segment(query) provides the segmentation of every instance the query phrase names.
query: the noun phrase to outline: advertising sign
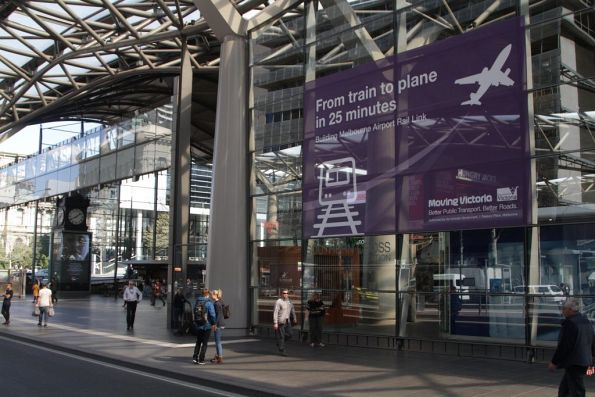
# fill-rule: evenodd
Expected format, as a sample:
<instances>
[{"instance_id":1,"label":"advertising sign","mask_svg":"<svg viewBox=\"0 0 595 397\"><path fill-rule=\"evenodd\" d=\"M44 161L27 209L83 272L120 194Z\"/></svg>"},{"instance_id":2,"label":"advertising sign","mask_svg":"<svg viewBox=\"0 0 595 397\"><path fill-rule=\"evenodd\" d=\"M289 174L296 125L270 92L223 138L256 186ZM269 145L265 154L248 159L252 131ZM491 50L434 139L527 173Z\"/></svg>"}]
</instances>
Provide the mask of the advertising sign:
<instances>
[{"instance_id":1,"label":"advertising sign","mask_svg":"<svg viewBox=\"0 0 595 397\"><path fill-rule=\"evenodd\" d=\"M529 159L524 64L524 30L519 19L515 18L416 49L306 83L304 104L305 112L303 209L304 238L514 226L527 224L530 219Z\"/></svg>"}]
</instances>

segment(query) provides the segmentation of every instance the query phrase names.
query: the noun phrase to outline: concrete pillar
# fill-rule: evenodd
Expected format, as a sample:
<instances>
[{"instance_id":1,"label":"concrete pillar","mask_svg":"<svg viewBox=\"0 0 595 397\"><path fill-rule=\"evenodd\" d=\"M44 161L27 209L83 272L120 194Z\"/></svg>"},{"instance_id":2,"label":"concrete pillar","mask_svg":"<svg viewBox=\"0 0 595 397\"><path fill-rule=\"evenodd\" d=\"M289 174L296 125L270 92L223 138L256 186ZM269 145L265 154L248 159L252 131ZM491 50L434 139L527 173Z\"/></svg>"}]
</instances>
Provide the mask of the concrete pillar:
<instances>
[{"instance_id":1,"label":"concrete pillar","mask_svg":"<svg viewBox=\"0 0 595 397\"><path fill-rule=\"evenodd\" d=\"M190 147L191 125L192 87L193 72L187 50L185 46L182 52L182 62L180 74L174 85L175 120L172 132L172 146L171 183L170 188L171 196L169 212L170 216L169 230L170 234L170 244L168 250L168 275L167 288L170 303L175 292L172 288L176 281L180 285L184 285L187 267L188 251L190 184L191 154ZM171 305L168 305L168 318L167 325L171 324ZM181 269L181 272L173 271L177 268ZM155 213L155 223L157 219L157 213Z\"/></svg>"},{"instance_id":2,"label":"concrete pillar","mask_svg":"<svg viewBox=\"0 0 595 397\"><path fill-rule=\"evenodd\" d=\"M211 200L211 213L209 224L207 262L207 284L210 289L219 288L223 290L223 301L232 307L232 317L226 321L226 335L246 335L249 325L249 309L250 301L248 287L249 283L248 230L248 148L247 97L248 75L246 38L228 34L221 45L215 140L214 144L213 173Z\"/></svg>"}]
</instances>

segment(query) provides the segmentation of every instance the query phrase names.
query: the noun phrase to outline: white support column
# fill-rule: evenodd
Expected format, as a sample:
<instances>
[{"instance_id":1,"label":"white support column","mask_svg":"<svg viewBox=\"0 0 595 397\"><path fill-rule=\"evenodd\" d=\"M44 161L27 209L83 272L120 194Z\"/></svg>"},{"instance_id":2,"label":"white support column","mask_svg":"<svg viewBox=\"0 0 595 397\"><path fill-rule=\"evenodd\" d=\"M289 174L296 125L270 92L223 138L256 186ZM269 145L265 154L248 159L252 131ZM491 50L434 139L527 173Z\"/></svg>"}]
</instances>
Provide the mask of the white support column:
<instances>
[{"instance_id":1,"label":"white support column","mask_svg":"<svg viewBox=\"0 0 595 397\"><path fill-rule=\"evenodd\" d=\"M240 36L230 35L225 38L221 46L221 60L220 64L213 166L213 177L211 199L211 214L209 224L207 262L207 285L209 289L219 288L223 290L223 301L231 306L233 316L226 321L226 335L246 335L249 325L248 309L250 303L248 287L249 283L248 230L248 163L247 92L248 76L246 39Z\"/></svg>"}]
</instances>

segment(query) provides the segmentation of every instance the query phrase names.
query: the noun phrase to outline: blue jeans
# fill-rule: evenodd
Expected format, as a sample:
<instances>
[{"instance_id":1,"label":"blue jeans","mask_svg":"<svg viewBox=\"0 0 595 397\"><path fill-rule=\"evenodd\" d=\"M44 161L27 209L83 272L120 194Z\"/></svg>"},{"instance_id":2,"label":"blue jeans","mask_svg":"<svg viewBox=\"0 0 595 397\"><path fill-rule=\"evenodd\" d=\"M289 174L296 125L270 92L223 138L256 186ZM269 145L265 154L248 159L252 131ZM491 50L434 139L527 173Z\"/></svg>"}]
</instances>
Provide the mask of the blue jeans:
<instances>
[{"instance_id":1,"label":"blue jeans","mask_svg":"<svg viewBox=\"0 0 595 397\"><path fill-rule=\"evenodd\" d=\"M216 355L220 357L223 357L222 343L221 341L222 329L218 327L215 331L214 334L216 351Z\"/></svg>"},{"instance_id":2,"label":"blue jeans","mask_svg":"<svg viewBox=\"0 0 595 397\"><path fill-rule=\"evenodd\" d=\"M38 324L41 325L42 324L42 320L45 320L43 324L47 324L47 322L49 315L49 307L45 306L40 306L39 309L40 311L39 320Z\"/></svg>"}]
</instances>

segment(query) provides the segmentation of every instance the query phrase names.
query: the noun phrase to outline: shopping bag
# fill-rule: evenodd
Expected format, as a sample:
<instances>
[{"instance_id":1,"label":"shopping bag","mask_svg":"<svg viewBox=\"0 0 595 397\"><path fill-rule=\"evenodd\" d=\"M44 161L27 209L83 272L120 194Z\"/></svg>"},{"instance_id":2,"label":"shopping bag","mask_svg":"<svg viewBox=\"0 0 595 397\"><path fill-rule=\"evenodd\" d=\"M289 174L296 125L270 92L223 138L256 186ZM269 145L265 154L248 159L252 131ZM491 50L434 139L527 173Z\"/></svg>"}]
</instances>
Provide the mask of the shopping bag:
<instances>
[{"instance_id":1,"label":"shopping bag","mask_svg":"<svg viewBox=\"0 0 595 397\"><path fill-rule=\"evenodd\" d=\"M34 316L38 316L40 315L40 311L38 306L34 305L34 308L32 314Z\"/></svg>"},{"instance_id":2,"label":"shopping bag","mask_svg":"<svg viewBox=\"0 0 595 397\"><path fill-rule=\"evenodd\" d=\"M55 315L54 308L52 307L50 307L48 311L48 315L49 317L53 317Z\"/></svg>"}]
</instances>

